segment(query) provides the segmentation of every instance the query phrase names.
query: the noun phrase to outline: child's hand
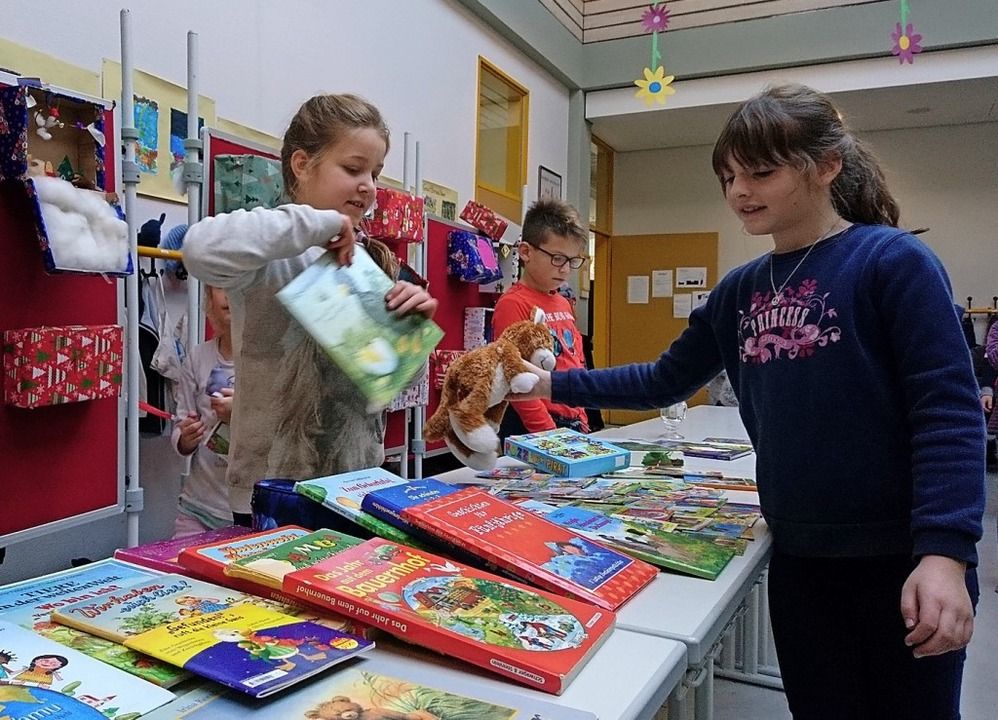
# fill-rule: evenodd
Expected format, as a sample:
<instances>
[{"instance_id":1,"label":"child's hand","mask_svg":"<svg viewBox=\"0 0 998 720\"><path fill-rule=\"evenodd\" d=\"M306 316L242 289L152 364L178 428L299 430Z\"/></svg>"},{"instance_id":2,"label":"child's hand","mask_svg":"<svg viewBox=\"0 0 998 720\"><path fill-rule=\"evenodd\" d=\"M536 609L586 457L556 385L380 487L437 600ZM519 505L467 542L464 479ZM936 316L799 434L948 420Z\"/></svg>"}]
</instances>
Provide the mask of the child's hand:
<instances>
[{"instance_id":1,"label":"child's hand","mask_svg":"<svg viewBox=\"0 0 998 720\"><path fill-rule=\"evenodd\" d=\"M349 218L343 215L343 225L338 235L329 241L326 245L326 249L334 254L338 263L345 266L349 266L352 262L356 237L354 229Z\"/></svg>"},{"instance_id":2,"label":"child's hand","mask_svg":"<svg viewBox=\"0 0 998 720\"><path fill-rule=\"evenodd\" d=\"M993 406L993 396L989 395L982 395L981 400L982 408L985 413L991 413Z\"/></svg>"},{"instance_id":3,"label":"child's hand","mask_svg":"<svg viewBox=\"0 0 998 720\"><path fill-rule=\"evenodd\" d=\"M192 412L186 417L179 421L178 427L180 431L180 435L177 445L179 452L184 455L190 455L197 449L206 431L205 425L201 420L197 414Z\"/></svg>"},{"instance_id":4,"label":"child's hand","mask_svg":"<svg viewBox=\"0 0 998 720\"><path fill-rule=\"evenodd\" d=\"M428 318L432 318L438 306L438 301L431 296L426 290L414 284L404 281L398 281L386 295L386 303L389 310L400 316L418 313L422 314Z\"/></svg>"},{"instance_id":5,"label":"child's hand","mask_svg":"<svg viewBox=\"0 0 998 720\"><path fill-rule=\"evenodd\" d=\"M231 422L231 415L234 392L232 388L223 388L211 395L211 407L219 421L228 424Z\"/></svg>"},{"instance_id":6,"label":"child's hand","mask_svg":"<svg viewBox=\"0 0 998 720\"><path fill-rule=\"evenodd\" d=\"M533 364L528 361L524 360L524 364L526 365L530 372L538 376L539 380L533 388L527 392L520 393L512 390L505 399L511 401L519 401L539 398L544 399L551 399L551 373Z\"/></svg>"},{"instance_id":7,"label":"child's hand","mask_svg":"<svg viewBox=\"0 0 998 720\"><path fill-rule=\"evenodd\" d=\"M912 631L905 637L905 643L912 648L915 658L942 654L965 647L970 641L973 631L973 608L965 583L965 564L952 558L935 555L928 555L923 557L903 586L901 600L901 612L907 628Z\"/></svg>"}]
</instances>

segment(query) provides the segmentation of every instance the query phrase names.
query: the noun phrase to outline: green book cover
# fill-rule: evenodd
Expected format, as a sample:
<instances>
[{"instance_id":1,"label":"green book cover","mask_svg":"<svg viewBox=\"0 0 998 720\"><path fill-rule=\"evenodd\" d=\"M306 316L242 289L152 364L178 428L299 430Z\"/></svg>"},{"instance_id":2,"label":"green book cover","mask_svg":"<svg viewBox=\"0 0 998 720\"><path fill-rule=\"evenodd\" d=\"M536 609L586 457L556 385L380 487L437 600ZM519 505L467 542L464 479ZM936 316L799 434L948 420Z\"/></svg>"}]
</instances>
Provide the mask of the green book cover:
<instances>
[{"instance_id":1,"label":"green book cover","mask_svg":"<svg viewBox=\"0 0 998 720\"><path fill-rule=\"evenodd\" d=\"M287 573L313 565L323 559L362 542L359 538L325 529L321 529L303 537L282 544L274 548L249 557L237 560L225 568L226 575L248 579L278 590L282 589L283 578Z\"/></svg>"},{"instance_id":2,"label":"green book cover","mask_svg":"<svg viewBox=\"0 0 998 720\"><path fill-rule=\"evenodd\" d=\"M368 410L372 412L384 409L425 367L430 353L444 336L441 328L424 316L417 314L399 317L387 309L385 297L394 284L361 247L357 245L351 266L340 266L330 252L324 254L277 293L279 301L353 381L368 399Z\"/></svg>"}]
</instances>

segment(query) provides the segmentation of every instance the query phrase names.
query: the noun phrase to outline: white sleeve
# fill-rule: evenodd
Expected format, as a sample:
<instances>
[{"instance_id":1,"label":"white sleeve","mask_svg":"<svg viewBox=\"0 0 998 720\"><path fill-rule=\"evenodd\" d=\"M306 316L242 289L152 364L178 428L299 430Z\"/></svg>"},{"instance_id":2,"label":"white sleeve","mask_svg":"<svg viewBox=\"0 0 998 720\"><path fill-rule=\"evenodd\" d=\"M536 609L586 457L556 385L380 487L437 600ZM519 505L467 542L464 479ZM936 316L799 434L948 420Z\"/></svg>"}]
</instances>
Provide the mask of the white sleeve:
<instances>
[{"instance_id":1,"label":"white sleeve","mask_svg":"<svg viewBox=\"0 0 998 720\"><path fill-rule=\"evenodd\" d=\"M271 261L296 257L311 247L324 245L338 235L347 218L335 210L318 210L306 205L286 204L273 209L257 208L248 211L240 210L204 219L190 227L185 237L183 248L184 263L189 272L205 283L226 289L247 287L253 283L259 274Z\"/></svg>"}]
</instances>

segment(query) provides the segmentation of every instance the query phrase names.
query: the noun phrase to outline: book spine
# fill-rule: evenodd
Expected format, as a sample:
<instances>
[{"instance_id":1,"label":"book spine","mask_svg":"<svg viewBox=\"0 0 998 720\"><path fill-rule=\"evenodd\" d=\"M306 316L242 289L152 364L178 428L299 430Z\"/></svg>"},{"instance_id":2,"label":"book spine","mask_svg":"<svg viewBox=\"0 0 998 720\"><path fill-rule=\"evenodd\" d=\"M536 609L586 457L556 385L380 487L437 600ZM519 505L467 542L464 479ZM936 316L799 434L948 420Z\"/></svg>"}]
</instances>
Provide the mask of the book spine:
<instances>
[{"instance_id":1,"label":"book spine","mask_svg":"<svg viewBox=\"0 0 998 720\"><path fill-rule=\"evenodd\" d=\"M427 648L443 654L458 658L536 689L553 694L560 694L564 688L562 678L556 674L538 667L523 667L489 650L487 646L468 638L439 630L433 626L405 618L391 615L386 611L340 597L311 583L296 578L286 578L285 591L314 605L319 605L336 613L357 619L361 622L384 630L390 634L411 644Z\"/></svg>"},{"instance_id":2,"label":"book spine","mask_svg":"<svg viewBox=\"0 0 998 720\"><path fill-rule=\"evenodd\" d=\"M114 553L114 558L119 560L162 572L185 574L185 568L178 563L171 560L156 558L130 552L128 550L118 548Z\"/></svg>"}]
</instances>

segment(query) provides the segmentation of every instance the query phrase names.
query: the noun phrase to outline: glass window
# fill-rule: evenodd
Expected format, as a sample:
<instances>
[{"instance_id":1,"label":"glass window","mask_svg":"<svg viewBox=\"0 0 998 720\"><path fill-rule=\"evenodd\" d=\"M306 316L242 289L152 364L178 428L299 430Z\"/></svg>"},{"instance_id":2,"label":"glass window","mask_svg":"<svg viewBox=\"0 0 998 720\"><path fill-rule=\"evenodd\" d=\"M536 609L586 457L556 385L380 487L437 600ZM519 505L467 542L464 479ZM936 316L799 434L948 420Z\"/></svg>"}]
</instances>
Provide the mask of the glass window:
<instances>
[{"instance_id":1,"label":"glass window","mask_svg":"<svg viewBox=\"0 0 998 720\"><path fill-rule=\"evenodd\" d=\"M517 222L523 216L522 189L527 182L528 94L527 90L486 60L479 57L479 85L476 156L476 200Z\"/></svg>"}]
</instances>

